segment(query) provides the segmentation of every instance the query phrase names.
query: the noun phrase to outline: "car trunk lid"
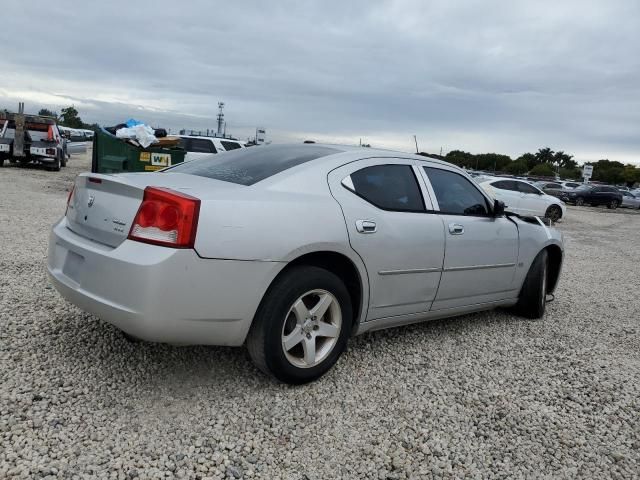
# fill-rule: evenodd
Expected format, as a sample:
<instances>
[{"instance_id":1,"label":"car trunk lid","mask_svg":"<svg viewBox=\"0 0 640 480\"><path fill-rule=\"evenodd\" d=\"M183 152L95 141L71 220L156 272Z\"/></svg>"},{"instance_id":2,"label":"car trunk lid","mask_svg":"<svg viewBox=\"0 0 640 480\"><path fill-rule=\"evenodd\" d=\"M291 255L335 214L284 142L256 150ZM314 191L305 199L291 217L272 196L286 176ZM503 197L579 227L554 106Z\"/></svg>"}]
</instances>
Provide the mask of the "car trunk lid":
<instances>
[{"instance_id":1,"label":"car trunk lid","mask_svg":"<svg viewBox=\"0 0 640 480\"><path fill-rule=\"evenodd\" d=\"M106 174L83 173L77 177L66 215L69 229L75 233L96 242L113 247L120 245L128 236L133 221L143 199L145 188L149 186L168 188L198 198L216 198L231 190L240 190L238 185L186 174L166 173L134 173L110 175Z\"/></svg>"}]
</instances>

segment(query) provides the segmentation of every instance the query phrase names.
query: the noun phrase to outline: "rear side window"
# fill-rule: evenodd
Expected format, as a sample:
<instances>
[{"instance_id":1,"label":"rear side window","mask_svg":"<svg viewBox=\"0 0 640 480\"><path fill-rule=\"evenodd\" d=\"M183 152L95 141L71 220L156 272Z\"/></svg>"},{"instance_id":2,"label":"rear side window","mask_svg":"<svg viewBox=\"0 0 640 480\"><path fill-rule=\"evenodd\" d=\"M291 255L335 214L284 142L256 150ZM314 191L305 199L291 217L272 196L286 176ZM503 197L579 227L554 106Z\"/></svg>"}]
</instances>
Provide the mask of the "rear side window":
<instances>
[{"instance_id":1,"label":"rear side window","mask_svg":"<svg viewBox=\"0 0 640 480\"><path fill-rule=\"evenodd\" d=\"M215 162L210 159L200 159L178 164L162 171L189 174L248 186L288 169L322 157L343 152L336 148L312 145L277 145L273 146L262 146L236 150L217 157Z\"/></svg>"},{"instance_id":2,"label":"rear side window","mask_svg":"<svg viewBox=\"0 0 640 480\"><path fill-rule=\"evenodd\" d=\"M212 141L206 139L188 138L181 138L180 144L186 151L196 153L217 153L216 149Z\"/></svg>"},{"instance_id":3,"label":"rear side window","mask_svg":"<svg viewBox=\"0 0 640 480\"><path fill-rule=\"evenodd\" d=\"M489 211L486 199L480 192L468 179L461 175L451 171L428 167L423 167L430 181L439 205L440 213L459 215L472 215L481 216L488 215Z\"/></svg>"},{"instance_id":4,"label":"rear side window","mask_svg":"<svg viewBox=\"0 0 640 480\"><path fill-rule=\"evenodd\" d=\"M418 183L411 166L407 165L378 165L364 168L353 173L343 181L344 185L366 201L381 209L386 210L408 212L424 212L425 208Z\"/></svg>"},{"instance_id":5,"label":"rear side window","mask_svg":"<svg viewBox=\"0 0 640 480\"><path fill-rule=\"evenodd\" d=\"M527 183L523 182L515 182L517 186L517 191L522 192L520 193L535 194L539 194L540 192L538 189L531 185Z\"/></svg>"},{"instance_id":6,"label":"rear side window","mask_svg":"<svg viewBox=\"0 0 640 480\"><path fill-rule=\"evenodd\" d=\"M241 148L240 144L233 142L225 141L221 141L222 146L223 146L226 151L234 150L240 148Z\"/></svg>"},{"instance_id":7,"label":"rear side window","mask_svg":"<svg viewBox=\"0 0 640 480\"><path fill-rule=\"evenodd\" d=\"M517 189L516 184L517 183L513 181L504 180L500 181L494 182L491 185L496 188L503 190L516 191Z\"/></svg>"}]
</instances>

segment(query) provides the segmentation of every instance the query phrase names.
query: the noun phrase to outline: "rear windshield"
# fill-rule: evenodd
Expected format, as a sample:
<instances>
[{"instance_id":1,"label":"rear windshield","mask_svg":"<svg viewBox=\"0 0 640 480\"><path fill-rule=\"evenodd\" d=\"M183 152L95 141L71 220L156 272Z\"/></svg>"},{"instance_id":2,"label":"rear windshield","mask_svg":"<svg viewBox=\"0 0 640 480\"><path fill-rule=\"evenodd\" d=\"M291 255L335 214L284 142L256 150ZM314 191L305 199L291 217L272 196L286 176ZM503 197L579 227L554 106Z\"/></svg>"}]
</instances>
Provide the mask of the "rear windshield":
<instances>
[{"instance_id":1,"label":"rear windshield","mask_svg":"<svg viewBox=\"0 0 640 480\"><path fill-rule=\"evenodd\" d=\"M248 186L288 169L315 159L341 152L341 150L327 147L312 145L283 145L279 146L259 146L236 150L210 158L184 162L163 171L190 174Z\"/></svg>"}]
</instances>

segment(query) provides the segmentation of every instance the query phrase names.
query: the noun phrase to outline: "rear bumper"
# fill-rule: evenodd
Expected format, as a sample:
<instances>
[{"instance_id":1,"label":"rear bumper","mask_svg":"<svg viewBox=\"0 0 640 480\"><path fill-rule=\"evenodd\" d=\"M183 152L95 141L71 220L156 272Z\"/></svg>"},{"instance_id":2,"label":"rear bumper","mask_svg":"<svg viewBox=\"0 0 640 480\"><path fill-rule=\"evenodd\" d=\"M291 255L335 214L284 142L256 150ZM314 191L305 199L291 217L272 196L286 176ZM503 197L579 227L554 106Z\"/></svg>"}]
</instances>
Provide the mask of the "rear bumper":
<instances>
[{"instance_id":1,"label":"rear bumper","mask_svg":"<svg viewBox=\"0 0 640 480\"><path fill-rule=\"evenodd\" d=\"M255 313L264 293L284 264L276 262L242 261L201 259L193 250L180 250L150 245L127 240L115 249L93 242L70 231L64 218L53 227L49 244L48 270L51 281L64 298L83 310L93 314L134 336L149 341L179 344L197 344L237 346L243 344Z\"/></svg>"}]
</instances>

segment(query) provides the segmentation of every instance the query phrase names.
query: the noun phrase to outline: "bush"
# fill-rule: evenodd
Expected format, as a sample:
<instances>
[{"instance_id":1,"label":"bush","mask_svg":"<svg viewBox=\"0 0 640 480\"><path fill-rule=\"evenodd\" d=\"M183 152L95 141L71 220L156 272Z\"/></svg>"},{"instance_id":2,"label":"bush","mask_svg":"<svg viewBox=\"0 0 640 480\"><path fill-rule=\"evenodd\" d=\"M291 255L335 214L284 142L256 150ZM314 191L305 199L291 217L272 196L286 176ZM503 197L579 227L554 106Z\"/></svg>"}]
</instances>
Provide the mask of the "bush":
<instances>
[{"instance_id":1,"label":"bush","mask_svg":"<svg viewBox=\"0 0 640 480\"><path fill-rule=\"evenodd\" d=\"M536 176L544 176L553 177L555 176L555 172L552 167L552 166L547 163L542 163L535 166L530 170L529 174Z\"/></svg>"}]
</instances>

